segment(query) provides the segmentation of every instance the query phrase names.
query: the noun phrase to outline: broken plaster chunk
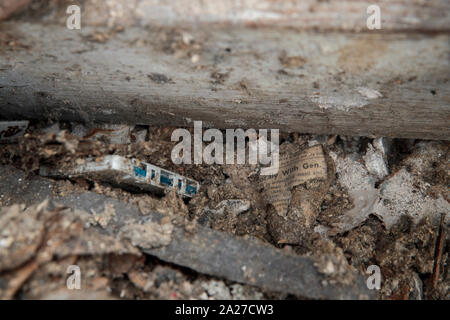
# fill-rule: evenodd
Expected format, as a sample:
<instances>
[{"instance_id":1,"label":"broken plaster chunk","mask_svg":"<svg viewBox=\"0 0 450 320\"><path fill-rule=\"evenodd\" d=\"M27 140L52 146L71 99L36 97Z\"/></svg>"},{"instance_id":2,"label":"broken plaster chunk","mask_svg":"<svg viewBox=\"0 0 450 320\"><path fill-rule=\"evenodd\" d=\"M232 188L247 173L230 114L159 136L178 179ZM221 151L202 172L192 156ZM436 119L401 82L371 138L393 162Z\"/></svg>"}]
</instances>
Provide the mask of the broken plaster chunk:
<instances>
[{"instance_id":1,"label":"broken plaster chunk","mask_svg":"<svg viewBox=\"0 0 450 320\"><path fill-rule=\"evenodd\" d=\"M235 215L239 215L239 214L249 210L251 205L249 200L233 199L227 199L229 200L224 200L219 203L215 209L209 209L208 211L214 214L222 215L225 213L229 213Z\"/></svg>"},{"instance_id":2,"label":"broken plaster chunk","mask_svg":"<svg viewBox=\"0 0 450 320\"><path fill-rule=\"evenodd\" d=\"M370 174L374 176L377 180L381 180L389 174L389 171L386 163L384 154L379 150L375 148L369 143L366 153L363 157L364 162L367 169Z\"/></svg>"},{"instance_id":3,"label":"broken plaster chunk","mask_svg":"<svg viewBox=\"0 0 450 320\"><path fill-rule=\"evenodd\" d=\"M326 227L328 226L321 225L317 225L314 229L314 232L318 233L321 237L321 238L326 239L328 236L328 232L330 228Z\"/></svg>"},{"instance_id":4,"label":"broken plaster chunk","mask_svg":"<svg viewBox=\"0 0 450 320\"><path fill-rule=\"evenodd\" d=\"M353 267L350 265L345 257L343 250L335 245L332 241L326 240L319 240L316 245L317 251L312 257L315 265L319 273L322 273L325 277L324 283L333 285L339 283L344 285L348 285L355 281L355 273Z\"/></svg>"},{"instance_id":5,"label":"broken plaster chunk","mask_svg":"<svg viewBox=\"0 0 450 320\"><path fill-rule=\"evenodd\" d=\"M383 183L380 187L380 199L375 206L374 212L383 222L388 230L400 219L402 215L407 215L412 218L414 223L418 223L422 218L429 217L433 219L439 219L441 213L446 213L450 212L450 204L440 194L436 200L429 196L425 192L426 186L420 186L420 182L404 168ZM450 216L447 214L446 221L448 222Z\"/></svg>"},{"instance_id":6,"label":"broken plaster chunk","mask_svg":"<svg viewBox=\"0 0 450 320\"><path fill-rule=\"evenodd\" d=\"M383 97L383 95L379 92L376 90L364 87L358 87L357 89L358 93L365 97L369 99L375 99Z\"/></svg>"},{"instance_id":7,"label":"broken plaster chunk","mask_svg":"<svg viewBox=\"0 0 450 320\"><path fill-rule=\"evenodd\" d=\"M147 128L143 128L135 127L131 133L131 142L139 143L144 142L145 142L148 134L148 132Z\"/></svg>"},{"instance_id":8,"label":"broken plaster chunk","mask_svg":"<svg viewBox=\"0 0 450 320\"><path fill-rule=\"evenodd\" d=\"M231 290L232 299L235 300L262 300L263 296L263 293L259 290L253 287L245 287L242 285L237 283L229 286Z\"/></svg>"},{"instance_id":9,"label":"broken plaster chunk","mask_svg":"<svg viewBox=\"0 0 450 320\"><path fill-rule=\"evenodd\" d=\"M13 244L14 240L14 238L12 237L8 237L4 238L0 238L0 248L8 248Z\"/></svg>"},{"instance_id":10,"label":"broken plaster chunk","mask_svg":"<svg viewBox=\"0 0 450 320\"><path fill-rule=\"evenodd\" d=\"M189 45L193 43L194 41L194 36L187 32L183 32L182 35L182 40L184 44Z\"/></svg>"},{"instance_id":11,"label":"broken plaster chunk","mask_svg":"<svg viewBox=\"0 0 450 320\"><path fill-rule=\"evenodd\" d=\"M150 221L147 221L143 223L129 223L124 226L120 231L120 237L126 239L130 240L133 245L144 249L148 249L157 248L163 246L167 246L171 241L173 229L174 227L170 221L161 221L161 223L154 222ZM164 218L161 220L165 220Z\"/></svg>"},{"instance_id":12,"label":"broken plaster chunk","mask_svg":"<svg viewBox=\"0 0 450 320\"><path fill-rule=\"evenodd\" d=\"M377 189L373 188L374 189L362 190L355 190L349 191L349 194L352 199L354 203L354 208L346 212L340 217L340 221L334 224L333 223L334 231L340 233L348 231L356 227L362 223L368 218L370 214L374 212L374 208L377 203L379 194Z\"/></svg>"},{"instance_id":13,"label":"broken plaster chunk","mask_svg":"<svg viewBox=\"0 0 450 320\"><path fill-rule=\"evenodd\" d=\"M355 153L346 157L335 155L336 172L338 173L338 181L347 191L354 203L354 208L346 212L340 217L338 222L333 225L335 231L339 233L351 230L366 220L369 216L374 211L374 207L378 199L378 191L375 187L375 179L370 175L365 167L358 161L358 157Z\"/></svg>"},{"instance_id":14,"label":"broken plaster chunk","mask_svg":"<svg viewBox=\"0 0 450 320\"><path fill-rule=\"evenodd\" d=\"M337 156L335 160L339 183L346 188L354 203L354 208L344 213L333 226L338 233L350 230L362 223L373 213L382 220L388 230L399 220L402 215L409 215L416 224L426 216L438 217L440 212L450 212L450 204L440 195L436 200L426 194L427 185L422 183L404 168L400 170L394 175L382 183L378 189L374 187L375 179L359 161L349 156L345 158ZM447 222L450 217L447 215Z\"/></svg>"},{"instance_id":15,"label":"broken plaster chunk","mask_svg":"<svg viewBox=\"0 0 450 320\"><path fill-rule=\"evenodd\" d=\"M410 290L409 297L408 295L409 300L423 300L423 283L419 276L416 272L414 272L411 277L410 282L411 292Z\"/></svg>"},{"instance_id":16,"label":"broken plaster chunk","mask_svg":"<svg viewBox=\"0 0 450 320\"><path fill-rule=\"evenodd\" d=\"M377 150L382 153L384 157L390 152L392 143L392 140L388 138L382 137L378 138L375 138L372 143L373 147Z\"/></svg>"},{"instance_id":17,"label":"broken plaster chunk","mask_svg":"<svg viewBox=\"0 0 450 320\"><path fill-rule=\"evenodd\" d=\"M214 299L221 300L230 300L231 296L229 288L227 287L223 281L222 281L211 280L207 282L203 282L201 285L207 292L210 297Z\"/></svg>"},{"instance_id":18,"label":"broken plaster chunk","mask_svg":"<svg viewBox=\"0 0 450 320\"><path fill-rule=\"evenodd\" d=\"M370 176L366 168L360 163L358 154L351 154L346 156L338 155L335 161L337 175L340 183L349 190L369 190L374 188L376 182L374 178Z\"/></svg>"}]
</instances>

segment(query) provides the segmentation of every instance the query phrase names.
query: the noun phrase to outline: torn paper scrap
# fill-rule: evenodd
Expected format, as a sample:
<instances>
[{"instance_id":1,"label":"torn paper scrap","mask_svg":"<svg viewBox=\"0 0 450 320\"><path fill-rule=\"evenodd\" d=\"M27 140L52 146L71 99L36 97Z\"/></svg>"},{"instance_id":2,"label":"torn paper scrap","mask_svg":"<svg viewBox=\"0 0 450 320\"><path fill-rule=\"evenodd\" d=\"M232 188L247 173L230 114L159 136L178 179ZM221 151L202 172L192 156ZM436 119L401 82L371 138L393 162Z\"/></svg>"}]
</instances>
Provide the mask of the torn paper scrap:
<instances>
[{"instance_id":1,"label":"torn paper scrap","mask_svg":"<svg viewBox=\"0 0 450 320\"><path fill-rule=\"evenodd\" d=\"M264 195L268 203L272 204L280 215L286 215L291 198L291 190L296 186L314 179L327 179L327 165L323 149L321 145L317 145L304 150L298 150L292 145L285 144L280 147L280 167L277 174L265 176L261 176L260 180L264 191Z\"/></svg>"}]
</instances>

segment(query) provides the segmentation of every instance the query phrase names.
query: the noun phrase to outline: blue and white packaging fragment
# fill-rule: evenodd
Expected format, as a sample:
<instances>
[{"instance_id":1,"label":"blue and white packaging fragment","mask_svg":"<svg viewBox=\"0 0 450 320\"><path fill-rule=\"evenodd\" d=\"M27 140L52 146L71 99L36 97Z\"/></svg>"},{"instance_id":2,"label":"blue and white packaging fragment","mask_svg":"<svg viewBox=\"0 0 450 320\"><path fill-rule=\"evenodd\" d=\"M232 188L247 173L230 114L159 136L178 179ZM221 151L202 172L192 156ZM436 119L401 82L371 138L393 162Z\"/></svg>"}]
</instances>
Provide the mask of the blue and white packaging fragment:
<instances>
[{"instance_id":1,"label":"blue and white packaging fragment","mask_svg":"<svg viewBox=\"0 0 450 320\"><path fill-rule=\"evenodd\" d=\"M92 158L87 159L83 164L76 165L73 169L68 172L62 172L50 170L45 167L41 167L40 171L40 175L54 177L80 177L93 180L96 179L125 187L132 187L153 192L162 193L166 190L174 190L179 194L187 197L191 197L197 193L200 187L199 183L193 180L151 164L139 161L135 159L128 159L124 157L115 155L108 155L98 159Z\"/></svg>"}]
</instances>

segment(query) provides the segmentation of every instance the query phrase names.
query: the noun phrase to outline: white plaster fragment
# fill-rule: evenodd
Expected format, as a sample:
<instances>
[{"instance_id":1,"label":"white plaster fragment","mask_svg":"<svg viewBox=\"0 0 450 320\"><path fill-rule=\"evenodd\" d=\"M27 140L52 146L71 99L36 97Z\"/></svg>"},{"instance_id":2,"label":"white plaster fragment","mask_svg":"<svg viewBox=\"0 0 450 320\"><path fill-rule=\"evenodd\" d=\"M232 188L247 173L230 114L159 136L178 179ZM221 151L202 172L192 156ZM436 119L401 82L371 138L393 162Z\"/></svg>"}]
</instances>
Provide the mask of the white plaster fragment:
<instances>
[{"instance_id":1,"label":"white plaster fragment","mask_svg":"<svg viewBox=\"0 0 450 320\"><path fill-rule=\"evenodd\" d=\"M363 96L369 99L375 99L383 97L381 93L376 90L364 87L360 87L358 88L357 89L358 93L359 93Z\"/></svg>"}]
</instances>

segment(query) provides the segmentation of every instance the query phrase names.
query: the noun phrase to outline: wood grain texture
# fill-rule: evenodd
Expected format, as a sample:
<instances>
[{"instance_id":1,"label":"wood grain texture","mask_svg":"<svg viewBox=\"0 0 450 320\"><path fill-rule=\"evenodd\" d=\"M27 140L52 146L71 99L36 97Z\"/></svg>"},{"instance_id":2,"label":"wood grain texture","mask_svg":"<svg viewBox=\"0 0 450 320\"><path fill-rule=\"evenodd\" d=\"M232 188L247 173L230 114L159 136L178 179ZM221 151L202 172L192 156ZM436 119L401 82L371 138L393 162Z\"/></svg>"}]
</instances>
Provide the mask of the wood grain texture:
<instances>
[{"instance_id":1,"label":"wood grain texture","mask_svg":"<svg viewBox=\"0 0 450 320\"><path fill-rule=\"evenodd\" d=\"M450 88L449 35L383 34L369 33L355 34L300 32L294 30L238 27L177 29L169 28L127 28L122 32L113 32L109 29L86 27L80 31L68 30L62 25L50 25L9 22L1 25L4 34L15 38L14 47L10 42L2 42L0 49L0 115L4 118L48 118L64 120L117 122L157 125L192 126L194 120L202 120L205 127L230 128L279 128L285 131L313 133L435 139L450 139Z\"/></svg>"},{"instance_id":2,"label":"wood grain texture","mask_svg":"<svg viewBox=\"0 0 450 320\"><path fill-rule=\"evenodd\" d=\"M368 16L367 7L372 4L379 5L381 12L382 29L388 31L410 31L414 30L435 32L450 31L450 2L446 0L379 0L375 1L355 0L213 0L206 1L202 0L87 0L71 1L55 0L52 2L60 4L59 10L51 11L46 17L48 21L63 21L65 14L65 9L68 4L79 3L83 8L83 24L88 25L109 25L120 24L126 26L177 26L214 24L231 25L291 27L295 29L328 31L332 30L359 31L367 31L366 22Z\"/></svg>"}]
</instances>

